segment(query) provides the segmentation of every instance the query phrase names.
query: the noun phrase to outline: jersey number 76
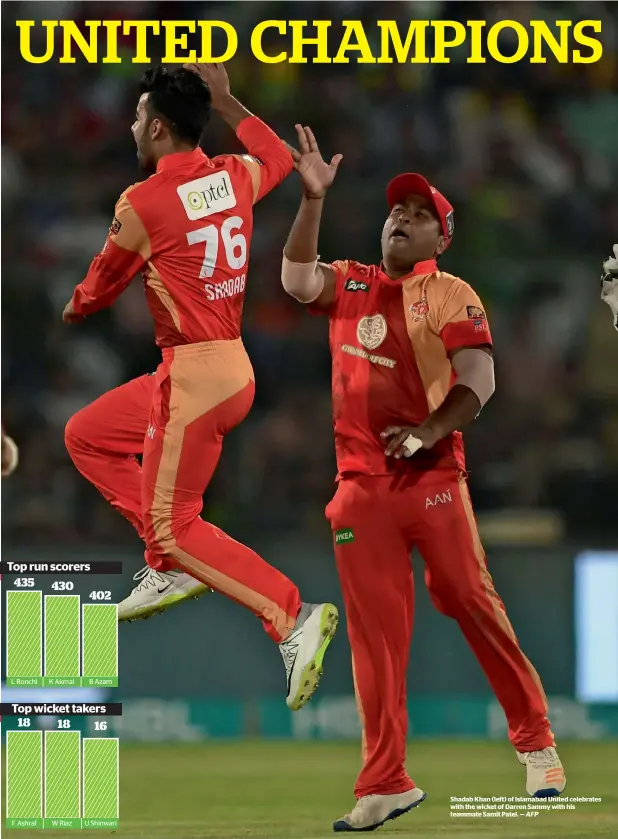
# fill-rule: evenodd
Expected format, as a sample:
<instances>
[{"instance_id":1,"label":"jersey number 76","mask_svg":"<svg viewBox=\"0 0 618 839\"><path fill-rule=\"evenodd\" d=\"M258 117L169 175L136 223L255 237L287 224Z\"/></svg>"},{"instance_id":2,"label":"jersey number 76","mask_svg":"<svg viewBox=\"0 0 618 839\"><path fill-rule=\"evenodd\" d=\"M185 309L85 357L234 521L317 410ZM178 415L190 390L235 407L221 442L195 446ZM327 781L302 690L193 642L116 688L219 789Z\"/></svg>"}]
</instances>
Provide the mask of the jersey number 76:
<instances>
[{"instance_id":1,"label":"jersey number 76","mask_svg":"<svg viewBox=\"0 0 618 839\"><path fill-rule=\"evenodd\" d=\"M244 267L247 260L247 241L245 236L240 232L233 234L233 230L237 230L243 225L243 219L237 215L226 219L219 230L216 225L212 224L187 233L188 245L205 243L205 251L200 273L200 279L212 277L216 268L220 239L223 243L227 263L232 270L239 270Z\"/></svg>"}]
</instances>

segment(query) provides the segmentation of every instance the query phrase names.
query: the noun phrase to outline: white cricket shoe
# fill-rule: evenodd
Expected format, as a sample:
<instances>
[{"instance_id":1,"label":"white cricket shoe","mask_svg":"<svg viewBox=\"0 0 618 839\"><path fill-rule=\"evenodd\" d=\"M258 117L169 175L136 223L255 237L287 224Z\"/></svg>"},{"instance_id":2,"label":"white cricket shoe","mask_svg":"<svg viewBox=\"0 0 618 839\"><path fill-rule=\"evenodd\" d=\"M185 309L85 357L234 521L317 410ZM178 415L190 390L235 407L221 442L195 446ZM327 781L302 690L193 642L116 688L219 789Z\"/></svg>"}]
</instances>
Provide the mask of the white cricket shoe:
<instances>
[{"instance_id":1,"label":"white cricket shoe","mask_svg":"<svg viewBox=\"0 0 618 839\"><path fill-rule=\"evenodd\" d=\"M338 609L330 603L316 605L303 603L296 621L295 628L287 639L279 644L285 667L288 687L286 703L291 710L298 710L309 700L317 688L323 669L324 654L336 632L338 621Z\"/></svg>"},{"instance_id":2,"label":"white cricket shoe","mask_svg":"<svg viewBox=\"0 0 618 839\"><path fill-rule=\"evenodd\" d=\"M139 582L128 597L118 604L118 621L127 621L144 619L161 612L173 605L189 598L196 598L212 589L184 572L176 570L168 571L158 571L147 565L135 574L133 579Z\"/></svg>"},{"instance_id":3,"label":"white cricket shoe","mask_svg":"<svg viewBox=\"0 0 618 839\"><path fill-rule=\"evenodd\" d=\"M414 788L403 793L387 795L370 795L359 798L352 812L332 824L335 832L372 831L383 825L386 821L394 819L406 813L418 805L426 798L426 794L420 788Z\"/></svg>"},{"instance_id":4,"label":"white cricket shoe","mask_svg":"<svg viewBox=\"0 0 618 839\"><path fill-rule=\"evenodd\" d=\"M519 762L527 768L526 790L531 797L546 798L560 795L566 787L566 779L563 767L555 747L548 747L544 749L530 752L517 752Z\"/></svg>"}]
</instances>

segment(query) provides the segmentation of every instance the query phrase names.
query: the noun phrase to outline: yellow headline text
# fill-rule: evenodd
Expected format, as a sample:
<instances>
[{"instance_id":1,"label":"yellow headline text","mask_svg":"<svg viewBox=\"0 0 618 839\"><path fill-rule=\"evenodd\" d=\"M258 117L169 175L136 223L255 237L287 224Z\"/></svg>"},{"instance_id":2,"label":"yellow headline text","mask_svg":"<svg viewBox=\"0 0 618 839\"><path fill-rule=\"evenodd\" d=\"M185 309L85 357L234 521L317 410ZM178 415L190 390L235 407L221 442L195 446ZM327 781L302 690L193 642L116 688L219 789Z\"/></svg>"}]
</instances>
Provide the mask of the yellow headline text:
<instances>
[{"instance_id":1,"label":"yellow headline text","mask_svg":"<svg viewBox=\"0 0 618 839\"><path fill-rule=\"evenodd\" d=\"M505 64L524 61L535 64L549 62L587 64L597 62L603 55L600 20L558 20L550 23L532 19L527 26L515 20L504 20L488 25L484 20L458 21L413 20L405 27L392 20L380 20L366 29L360 20L336 22L325 20L265 20L254 26L247 45L256 59L266 64L289 63L339 64L450 63L452 50L467 46L467 63L482 64L490 60ZM70 64L79 61L111 64L129 60L136 64L150 64L153 37L164 46L163 63L206 62L224 62L232 59L239 49L238 34L231 23L216 20L184 21L127 20L89 21L79 24L72 20L46 21L19 20L18 24L21 56L29 63L42 64L51 61ZM119 40L132 36L132 46L127 56L126 46L119 50Z\"/></svg>"}]
</instances>

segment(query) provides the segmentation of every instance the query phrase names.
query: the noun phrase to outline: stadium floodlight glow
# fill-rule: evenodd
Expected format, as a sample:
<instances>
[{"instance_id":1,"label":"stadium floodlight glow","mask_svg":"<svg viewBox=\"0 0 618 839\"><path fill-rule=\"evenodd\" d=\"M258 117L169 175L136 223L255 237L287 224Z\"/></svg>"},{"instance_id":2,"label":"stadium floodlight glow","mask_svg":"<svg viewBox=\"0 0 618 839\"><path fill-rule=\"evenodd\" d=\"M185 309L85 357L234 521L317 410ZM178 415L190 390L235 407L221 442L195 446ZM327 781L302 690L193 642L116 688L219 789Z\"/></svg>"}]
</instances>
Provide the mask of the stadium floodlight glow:
<instances>
[{"instance_id":1,"label":"stadium floodlight glow","mask_svg":"<svg viewBox=\"0 0 618 839\"><path fill-rule=\"evenodd\" d=\"M575 587L574 591L576 662L575 685L576 698L582 702L618 702L618 551L585 551L575 558Z\"/></svg>"}]
</instances>

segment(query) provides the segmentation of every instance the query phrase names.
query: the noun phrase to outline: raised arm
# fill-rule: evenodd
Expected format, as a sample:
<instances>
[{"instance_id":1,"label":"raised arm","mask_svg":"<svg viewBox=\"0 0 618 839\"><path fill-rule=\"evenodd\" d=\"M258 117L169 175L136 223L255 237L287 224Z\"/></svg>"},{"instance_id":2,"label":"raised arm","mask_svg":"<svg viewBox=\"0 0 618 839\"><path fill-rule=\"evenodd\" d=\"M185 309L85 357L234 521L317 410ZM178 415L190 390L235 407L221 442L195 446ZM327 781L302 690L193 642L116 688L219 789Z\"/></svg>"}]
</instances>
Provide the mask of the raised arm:
<instances>
[{"instance_id":1,"label":"raised arm","mask_svg":"<svg viewBox=\"0 0 618 839\"><path fill-rule=\"evenodd\" d=\"M231 94L228 75L224 64L212 64L187 64L185 68L197 73L208 86L211 94L212 107L236 134L238 138L255 160L242 159L251 173L254 184L254 204L283 181L293 170L293 160L289 147L263 122L246 108Z\"/></svg>"},{"instance_id":2,"label":"raised arm","mask_svg":"<svg viewBox=\"0 0 618 839\"><path fill-rule=\"evenodd\" d=\"M299 142L299 151L292 151L297 169L303 183L304 192L300 207L291 229L284 249L282 267L282 285L288 294L304 304L310 303L319 308L328 308L334 302L336 273L328 264L318 262L318 239L324 200L327 190L333 183L342 155L335 155L329 165L323 160L311 128L295 125Z\"/></svg>"}]
</instances>

